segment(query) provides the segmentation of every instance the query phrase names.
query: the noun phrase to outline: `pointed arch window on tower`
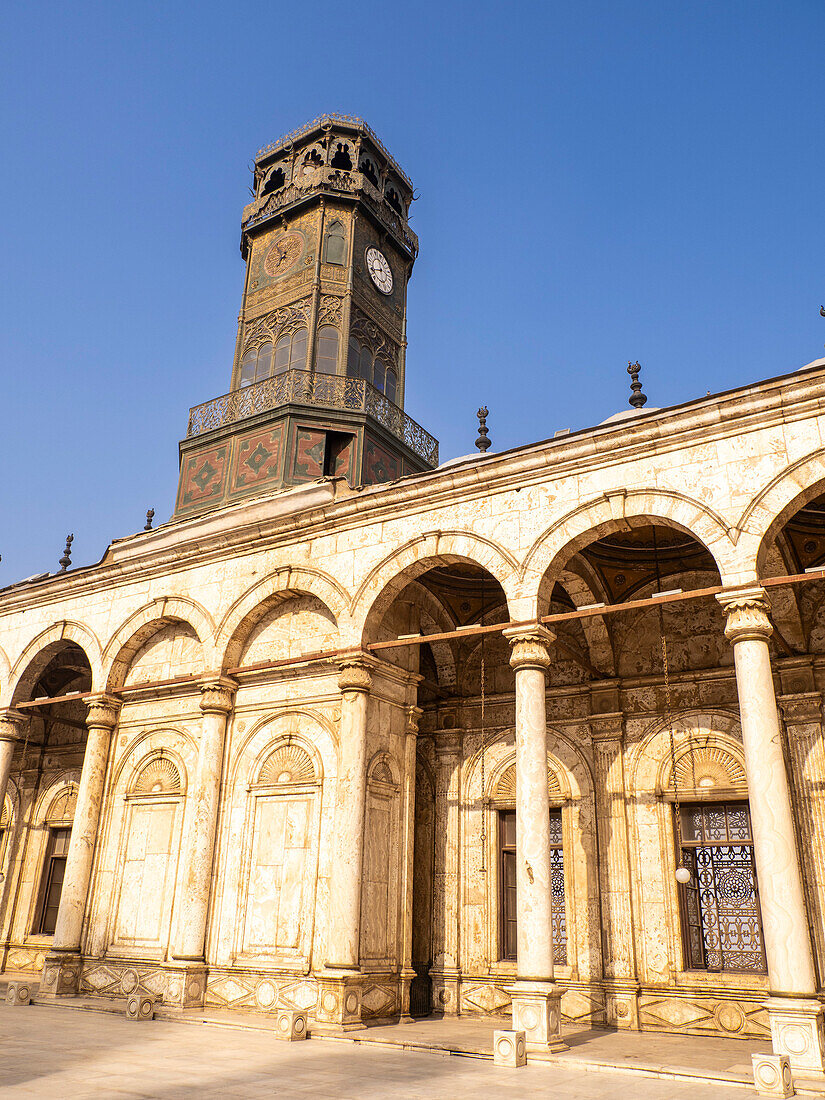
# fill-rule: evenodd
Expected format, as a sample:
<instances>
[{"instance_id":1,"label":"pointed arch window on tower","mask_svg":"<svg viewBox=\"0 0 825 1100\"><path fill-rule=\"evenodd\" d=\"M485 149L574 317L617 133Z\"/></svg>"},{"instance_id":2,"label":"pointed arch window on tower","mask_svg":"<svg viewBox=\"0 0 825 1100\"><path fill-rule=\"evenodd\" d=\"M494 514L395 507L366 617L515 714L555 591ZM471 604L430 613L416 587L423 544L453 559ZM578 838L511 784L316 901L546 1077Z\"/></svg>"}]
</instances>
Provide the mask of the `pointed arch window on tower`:
<instances>
[{"instance_id":1,"label":"pointed arch window on tower","mask_svg":"<svg viewBox=\"0 0 825 1100\"><path fill-rule=\"evenodd\" d=\"M285 182L285 174L282 168L276 168L271 171L264 184L261 190L261 198L265 197L269 195L283 187Z\"/></svg>"},{"instance_id":2,"label":"pointed arch window on tower","mask_svg":"<svg viewBox=\"0 0 825 1100\"><path fill-rule=\"evenodd\" d=\"M240 385L244 387L269 377L271 373L273 352L273 345L269 340L264 343L247 350L242 360Z\"/></svg>"},{"instance_id":3,"label":"pointed arch window on tower","mask_svg":"<svg viewBox=\"0 0 825 1100\"><path fill-rule=\"evenodd\" d=\"M339 337L337 329L332 326L327 325L319 328L316 362L316 372L334 375L337 371Z\"/></svg>"},{"instance_id":4,"label":"pointed arch window on tower","mask_svg":"<svg viewBox=\"0 0 825 1100\"><path fill-rule=\"evenodd\" d=\"M336 219L330 225L325 237L324 248L324 261L330 264L342 266L346 264L347 248L347 242L344 227L341 221Z\"/></svg>"},{"instance_id":5,"label":"pointed arch window on tower","mask_svg":"<svg viewBox=\"0 0 825 1100\"><path fill-rule=\"evenodd\" d=\"M275 345L274 374L278 375L288 370L306 370L307 346L308 333L306 328L302 327L290 334L286 334L279 339Z\"/></svg>"},{"instance_id":6,"label":"pointed arch window on tower","mask_svg":"<svg viewBox=\"0 0 825 1100\"><path fill-rule=\"evenodd\" d=\"M350 171L352 168L352 161L347 144L343 142L336 143L335 152L330 162L332 168Z\"/></svg>"}]
</instances>

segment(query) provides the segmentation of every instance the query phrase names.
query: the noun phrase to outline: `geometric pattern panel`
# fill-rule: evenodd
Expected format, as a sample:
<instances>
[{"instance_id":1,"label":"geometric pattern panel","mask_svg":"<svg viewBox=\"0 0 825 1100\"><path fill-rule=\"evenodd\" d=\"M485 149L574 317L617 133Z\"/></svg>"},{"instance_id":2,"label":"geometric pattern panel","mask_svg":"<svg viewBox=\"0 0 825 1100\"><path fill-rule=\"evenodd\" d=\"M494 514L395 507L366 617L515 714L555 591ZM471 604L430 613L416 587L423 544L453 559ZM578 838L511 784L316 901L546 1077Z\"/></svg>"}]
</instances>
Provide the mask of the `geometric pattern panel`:
<instances>
[{"instance_id":1,"label":"geometric pattern panel","mask_svg":"<svg viewBox=\"0 0 825 1100\"><path fill-rule=\"evenodd\" d=\"M227 443L191 454L185 458L181 472L178 506L178 510L183 510L211 502L217 502L222 498L225 488L227 460L229 449Z\"/></svg>"},{"instance_id":2,"label":"geometric pattern panel","mask_svg":"<svg viewBox=\"0 0 825 1100\"><path fill-rule=\"evenodd\" d=\"M742 1038L770 1039L770 1030L767 1011L758 1000L751 1002L740 999L728 999L670 996L656 997L641 995L640 1000L640 1024L643 1029L681 1032L696 1035L734 1036Z\"/></svg>"},{"instance_id":3,"label":"geometric pattern panel","mask_svg":"<svg viewBox=\"0 0 825 1100\"><path fill-rule=\"evenodd\" d=\"M233 495L244 490L256 489L279 478L283 435L283 425L279 424L273 428L259 429L236 440L230 491Z\"/></svg>"},{"instance_id":4,"label":"geometric pattern panel","mask_svg":"<svg viewBox=\"0 0 825 1100\"><path fill-rule=\"evenodd\" d=\"M377 484L397 480L401 475L401 458L392 454L368 436L365 441L363 468L363 484Z\"/></svg>"},{"instance_id":5,"label":"geometric pattern panel","mask_svg":"<svg viewBox=\"0 0 825 1100\"><path fill-rule=\"evenodd\" d=\"M324 458L326 434L322 431L305 428L298 428L295 433L295 449L292 473L292 479L296 484L321 478L324 473Z\"/></svg>"}]
</instances>

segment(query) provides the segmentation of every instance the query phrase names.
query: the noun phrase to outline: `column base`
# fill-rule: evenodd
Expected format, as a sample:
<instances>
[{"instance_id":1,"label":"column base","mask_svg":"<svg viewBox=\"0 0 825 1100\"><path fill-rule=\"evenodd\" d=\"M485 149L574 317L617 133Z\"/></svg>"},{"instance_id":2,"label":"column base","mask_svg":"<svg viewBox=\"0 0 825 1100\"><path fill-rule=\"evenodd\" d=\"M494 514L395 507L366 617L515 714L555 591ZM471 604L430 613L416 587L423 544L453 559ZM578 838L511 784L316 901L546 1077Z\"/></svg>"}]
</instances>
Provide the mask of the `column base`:
<instances>
[{"instance_id":1,"label":"column base","mask_svg":"<svg viewBox=\"0 0 825 1100\"><path fill-rule=\"evenodd\" d=\"M432 982L432 1007L434 1012L441 1012L445 1015L460 1015L460 984L461 972L458 968L450 967L433 968L429 971Z\"/></svg>"},{"instance_id":2,"label":"column base","mask_svg":"<svg viewBox=\"0 0 825 1100\"><path fill-rule=\"evenodd\" d=\"M810 1075L825 1075L825 1027L822 1020L825 1007L819 1000L771 997L763 1005L768 1011L774 1053L788 1058L792 1071Z\"/></svg>"},{"instance_id":3,"label":"column base","mask_svg":"<svg viewBox=\"0 0 825 1100\"><path fill-rule=\"evenodd\" d=\"M37 994L38 998L53 999L66 996L77 996L79 992L79 986L82 963L80 954L76 952L63 952L49 951L44 960L39 990Z\"/></svg>"},{"instance_id":4,"label":"column base","mask_svg":"<svg viewBox=\"0 0 825 1100\"><path fill-rule=\"evenodd\" d=\"M603 982L605 994L605 1013L608 1026L628 1030L639 1030L639 985L635 982L624 982L616 980Z\"/></svg>"},{"instance_id":5,"label":"column base","mask_svg":"<svg viewBox=\"0 0 825 1100\"><path fill-rule=\"evenodd\" d=\"M528 1051L535 1050L558 1052L568 1049L561 1036L561 1015L560 1002L561 994L551 982L520 982L511 989L512 1013L512 1029L517 1032L524 1032Z\"/></svg>"},{"instance_id":6,"label":"column base","mask_svg":"<svg viewBox=\"0 0 825 1100\"><path fill-rule=\"evenodd\" d=\"M363 1028L361 998L361 975L339 972L317 975L318 999L315 1015L317 1026L316 1030L351 1030Z\"/></svg>"},{"instance_id":7,"label":"column base","mask_svg":"<svg viewBox=\"0 0 825 1100\"><path fill-rule=\"evenodd\" d=\"M167 977L163 1000L167 1005L181 1009L199 1007L204 1005L207 983L207 968L204 962L179 962L175 960L167 969Z\"/></svg>"}]
</instances>

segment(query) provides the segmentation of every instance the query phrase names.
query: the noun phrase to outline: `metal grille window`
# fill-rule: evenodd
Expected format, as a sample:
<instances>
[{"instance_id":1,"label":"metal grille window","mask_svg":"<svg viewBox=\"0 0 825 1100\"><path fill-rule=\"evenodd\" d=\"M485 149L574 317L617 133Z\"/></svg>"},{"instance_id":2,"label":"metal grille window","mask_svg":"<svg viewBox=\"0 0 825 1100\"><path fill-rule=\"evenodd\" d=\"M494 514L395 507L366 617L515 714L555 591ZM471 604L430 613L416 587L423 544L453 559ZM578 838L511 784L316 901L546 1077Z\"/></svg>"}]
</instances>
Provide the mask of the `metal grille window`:
<instances>
[{"instance_id":1,"label":"metal grille window","mask_svg":"<svg viewBox=\"0 0 825 1100\"><path fill-rule=\"evenodd\" d=\"M37 931L41 934L52 935L55 930L56 922L63 882L71 832L71 828L54 828L51 832L44 871L44 883L41 908Z\"/></svg>"},{"instance_id":2,"label":"metal grille window","mask_svg":"<svg viewBox=\"0 0 825 1100\"><path fill-rule=\"evenodd\" d=\"M516 875L516 811L506 810L499 813L499 839L500 911L501 959L517 959L517 898ZM555 964L567 963L567 943L565 901L564 860L562 838L562 818L560 810L550 810L550 849L552 896L552 932Z\"/></svg>"},{"instance_id":3,"label":"metal grille window","mask_svg":"<svg viewBox=\"0 0 825 1100\"><path fill-rule=\"evenodd\" d=\"M682 805L681 810L682 859L691 874L689 882L680 886L680 896L685 968L718 971L766 973L766 967L749 812L746 802Z\"/></svg>"}]
</instances>

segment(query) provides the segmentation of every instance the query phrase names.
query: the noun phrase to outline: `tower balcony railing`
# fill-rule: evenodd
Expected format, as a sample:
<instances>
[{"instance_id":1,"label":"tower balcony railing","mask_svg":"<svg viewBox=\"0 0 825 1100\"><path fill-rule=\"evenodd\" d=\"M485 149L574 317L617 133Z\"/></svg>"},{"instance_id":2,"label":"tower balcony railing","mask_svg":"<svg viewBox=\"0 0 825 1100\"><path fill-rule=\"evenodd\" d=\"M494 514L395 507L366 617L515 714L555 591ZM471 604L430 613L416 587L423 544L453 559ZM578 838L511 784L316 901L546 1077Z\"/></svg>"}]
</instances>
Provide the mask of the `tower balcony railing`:
<instances>
[{"instance_id":1,"label":"tower balcony railing","mask_svg":"<svg viewBox=\"0 0 825 1100\"><path fill-rule=\"evenodd\" d=\"M193 437L291 403L367 414L389 431L431 468L438 466L438 441L370 383L362 379L298 370L290 370L226 394L190 409L187 437Z\"/></svg>"}]
</instances>

